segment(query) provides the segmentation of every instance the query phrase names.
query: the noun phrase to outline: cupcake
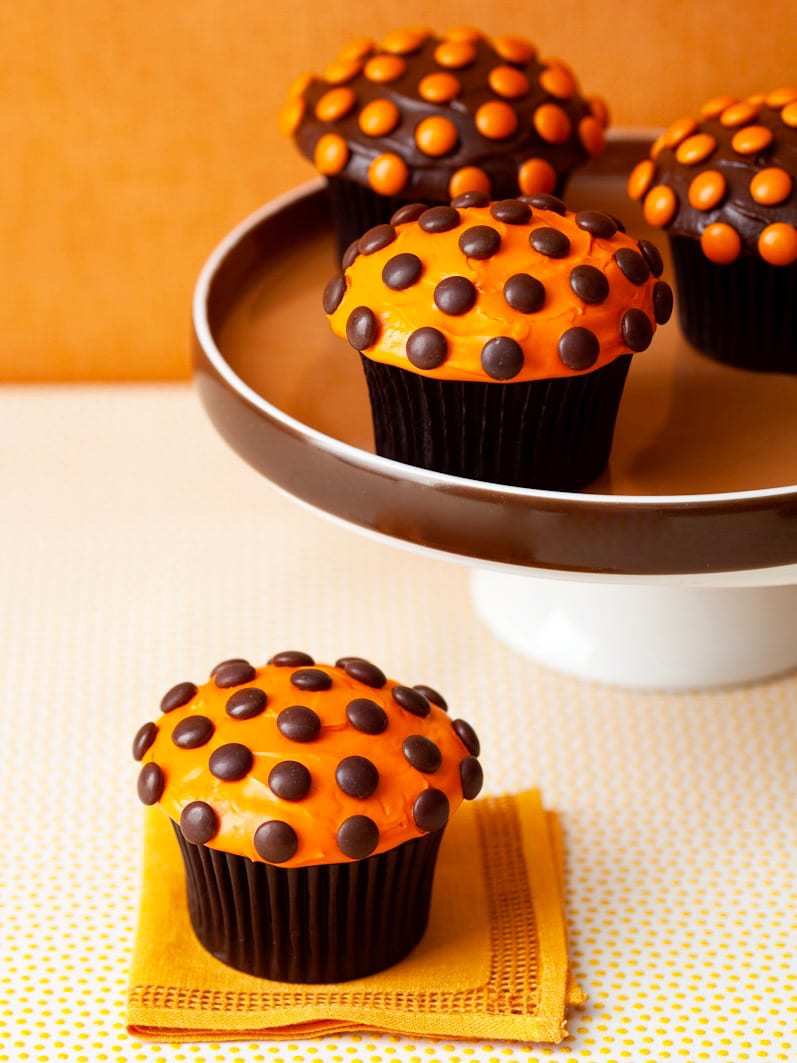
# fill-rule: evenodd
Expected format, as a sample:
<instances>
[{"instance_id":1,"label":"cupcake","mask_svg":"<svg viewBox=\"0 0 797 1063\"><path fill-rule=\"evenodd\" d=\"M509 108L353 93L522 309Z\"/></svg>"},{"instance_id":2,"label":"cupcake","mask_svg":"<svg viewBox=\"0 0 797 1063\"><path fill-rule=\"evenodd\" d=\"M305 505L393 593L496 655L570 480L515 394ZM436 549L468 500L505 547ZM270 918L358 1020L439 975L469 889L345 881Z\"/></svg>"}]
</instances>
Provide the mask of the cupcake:
<instances>
[{"instance_id":1,"label":"cupcake","mask_svg":"<svg viewBox=\"0 0 797 1063\"><path fill-rule=\"evenodd\" d=\"M655 141L650 156L635 167L628 181L629 196L643 203L644 216L650 225L668 230L677 286L680 322L687 338L696 348L722 362L751 369L797 373L797 195L793 186L797 175L797 88L786 88L740 100L722 95L703 104L699 118L681 118Z\"/></svg>"},{"instance_id":2,"label":"cupcake","mask_svg":"<svg viewBox=\"0 0 797 1063\"><path fill-rule=\"evenodd\" d=\"M386 222L401 204L416 200L443 205L453 198L475 191L501 199L520 194L562 193L569 173L602 150L608 115L602 100L581 97L574 74L561 59L538 59L534 45L521 37L505 36L488 39L477 30L463 26L437 38L429 30L405 29L392 32L379 44L363 39L346 47L320 77L304 76L295 82L280 119L283 132L294 137L299 148L327 178L340 252L372 225Z\"/></svg>"},{"instance_id":3,"label":"cupcake","mask_svg":"<svg viewBox=\"0 0 797 1063\"><path fill-rule=\"evenodd\" d=\"M656 326L669 320L673 294L660 277L663 262L654 245L625 235L616 219L598 211L568 212L561 200L546 194L492 202L473 192L465 204L427 208L418 203L401 208L390 222L367 231L344 259L344 271L329 281L322 300L333 331L360 353L370 395L377 452L385 457L454 475L533 488L576 490L593 481L607 465L617 412L632 354L648 348Z\"/></svg>"},{"instance_id":4,"label":"cupcake","mask_svg":"<svg viewBox=\"0 0 797 1063\"><path fill-rule=\"evenodd\" d=\"M365 976L398 962L422 939L427 922L437 852L449 817L465 798L474 799L482 785L478 738L466 721L448 718L445 700L429 686L401 686L364 658L343 657L334 665L317 665L305 652L280 652L259 670L241 658L221 662L203 687L183 681L163 695L160 721L143 724L134 738L133 757L142 762L137 791L144 805L158 805L171 820L185 865L188 908L197 939L218 960L253 975L290 982L336 982Z\"/></svg>"}]
</instances>

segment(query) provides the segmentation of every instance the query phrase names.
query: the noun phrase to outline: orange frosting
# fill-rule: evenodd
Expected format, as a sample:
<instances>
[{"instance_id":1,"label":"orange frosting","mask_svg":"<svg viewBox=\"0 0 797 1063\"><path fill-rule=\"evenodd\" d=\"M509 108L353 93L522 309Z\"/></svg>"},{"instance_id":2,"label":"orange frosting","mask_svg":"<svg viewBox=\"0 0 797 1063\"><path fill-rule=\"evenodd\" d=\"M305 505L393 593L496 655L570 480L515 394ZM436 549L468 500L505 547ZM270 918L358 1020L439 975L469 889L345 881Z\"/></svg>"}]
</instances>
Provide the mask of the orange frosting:
<instances>
[{"instance_id":1,"label":"orange frosting","mask_svg":"<svg viewBox=\"0 0 797 1063\"><path fill-rule=\"evenodd\" d=\"M331 689L318 691L299 690L290 680L298 668L270 664L256 670L254 679L241 685L221 690L213 680L200 687L188 703L163 715L156 723L157 734L140 759L143 766L157 764L165 781L157 804L177 824L185 807L196 801L207 803L215 814L219 830L206 843L210 848L263 861L254 846L254 834L263 823L277 821L290 825L299 842L294 855L279 866L297 867L346 862L350 859L338 848L336 836L340 824L353 815L369 816L380 830L375 853L384 852L423 834L413 818L413 802L425 790L433 787L447 795L451 815L464 799L459 765L471 754L446 711L426 701L431 711L423 718L401 707L392 695L397 683L389 679L380 690L350 677L342 667L313 665L332 679ZM349 796L337 781L336 772L343 758L365 757L379 773L374 793L364 798ZM286 761L297 762L310 772L310 784L305 796L291 800L276 795L268 780L273 768ZM282 711L298 704L311 710L320 718L320 733L309 741L295 741L281 732L277 721ZM220 778L209 769L213 753L229 744L243 745L252 755L249 769L241 779ZM351 724L346 707L356 699L369 699L387 714L387 727L379 734L366 733ZM431 773L414 766L403 751L403 742L411 736L420 736L433 742L440 754L439 766ZM230 697L243 689L266 692L267 707L251 718L235 718L226 712ZM180 748L171 737L184 721L200 716L213 733L196 748Z\"/></svg>"},{"instance_id":2,"label":"orange frosting","mask_svg":"<svg viewBox=\"0 0 797 1063\"><path fill-rule=\"evenodd\" d=\"M459 208L459 224L445 232L426 232L418 221L395 225L389 244L371 253L358 255L345 271L346 290L329 318L333 332L345 339L351 312L366 307L378 320L378 339L361 353L370 359L443 380L492 380L481 366L484 345L496 337L509 337L523 348L523 365L512 381L544 379L577 375L560 357L558 344L564 332L576 326L591 330L599 342L599 354L590 368L597 368L630 351L621 334L622 315L632 308L643 311L654 328L653 291L656 280L649 274L633 238L619 231L607 238L594 236L579 224L591 220L583 214L565 214L533 206L531 220L517 225L497 220L489 207ZM417 369L408 358L407 341L414 332L428 326L441 332L448 345L444 362L431 369ZM475 289L475 302L465 313L443 313L434 300L438 283L452 277L465 278ZM522 312L509 305L503 286L516 274L527 274L544 286L544 301L535 312ZM417 256L422 267L416 280L402 290L388 288L382 271L394 257L406 254ZM573 268L588 266L605 277L605 297L596 305L582 301L573 286ZM487 227L500 237L500 248L485 258L468 257L459 243L473 227ZM565 235L568 249L561 257L551 257L530 246L530 238L538 228ZM641 271L640 283L633 283L622 270L614 254L630 255Z\"/></svg>"}]
</instances>

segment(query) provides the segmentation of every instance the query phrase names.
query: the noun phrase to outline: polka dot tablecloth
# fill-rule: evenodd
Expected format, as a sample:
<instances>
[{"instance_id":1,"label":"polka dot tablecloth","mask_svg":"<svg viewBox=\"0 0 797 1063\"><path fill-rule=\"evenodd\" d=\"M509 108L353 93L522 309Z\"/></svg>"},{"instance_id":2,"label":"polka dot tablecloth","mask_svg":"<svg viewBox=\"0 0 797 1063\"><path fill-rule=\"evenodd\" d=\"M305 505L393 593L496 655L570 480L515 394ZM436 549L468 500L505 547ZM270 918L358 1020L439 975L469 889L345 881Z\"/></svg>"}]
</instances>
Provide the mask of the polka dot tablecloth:
<instances>
[{"instance_id":1,"label":"polka dot tablecloth","mask_svg":"<svg viewBox=\"0 0 797 1063\"><path fill-rule=\"evenodd\" d=\"M1 394L0 652L4 689L0 728L0 793L4 863L0 884L0 1062L291 1060L443 1061L568 1058L574 1061L751 1060L797 1060L792 925L795 890L797 678L709 695L643 695L580 684L516 658L482 630L469 607L464 570L366 541L290 504L236 458L212 432L194 395L179 387L8 390ZM571 1016L571 1039L558 1048L360 1036L305 1042L173 1046L143 1045L126 1035L126 982L138 899L142 816L129 747L136 726L155 713L162 690L186 676L201 680L219 658L242 655L260 663L275 649L296 645L326 660L348 653L364 654L393 675L435 684L482 735L488 792L538 785L563 818L568 856L567 901L576 974L591 1000Z\"/></svg>"}]
</instances>

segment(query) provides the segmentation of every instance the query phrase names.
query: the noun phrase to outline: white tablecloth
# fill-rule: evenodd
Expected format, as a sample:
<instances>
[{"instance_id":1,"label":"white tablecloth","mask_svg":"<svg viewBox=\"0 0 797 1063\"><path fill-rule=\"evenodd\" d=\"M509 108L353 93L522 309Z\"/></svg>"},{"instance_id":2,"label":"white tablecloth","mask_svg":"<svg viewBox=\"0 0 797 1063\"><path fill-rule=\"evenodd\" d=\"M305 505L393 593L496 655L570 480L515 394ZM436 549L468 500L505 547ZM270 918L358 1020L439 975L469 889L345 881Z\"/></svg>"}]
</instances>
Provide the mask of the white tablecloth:
<instances>
[{"instance_id":1,"label":"white tablecloth","mask_svg":"<svg viewBox=\"0 0 797 1063\"><path fill-rule=\"evenodd\" d=\"M573 1061L790 1060L797 1058L793 988L788 987L787 935L794 888L797 679L707 695L645 695L582 685L514 657L484 632L469 607L465 570L367 541L292 505L229 451L211 429L194 395L182 387L100 387L0 391L0 660L3 688L0 722L0 802L4 856L0 887L0 1062L23 1060L442 1060L567 1057ZM572 1039L559 1049L360 1037L283 1045L152 1046L129 1039L124 1026L126 979L137 904L141 818L129 745L136 726L155 716L162 691L185 677L202 682L217 659L241 655L258 662L285 646L306 649L324 661L351 652L372 658L398 679L436 685L481 734L488 791L540 785L548 804L562 812L568 851L568 905L575 966L591 1002L571 1019Z\"/></svg>"}]
</instances>

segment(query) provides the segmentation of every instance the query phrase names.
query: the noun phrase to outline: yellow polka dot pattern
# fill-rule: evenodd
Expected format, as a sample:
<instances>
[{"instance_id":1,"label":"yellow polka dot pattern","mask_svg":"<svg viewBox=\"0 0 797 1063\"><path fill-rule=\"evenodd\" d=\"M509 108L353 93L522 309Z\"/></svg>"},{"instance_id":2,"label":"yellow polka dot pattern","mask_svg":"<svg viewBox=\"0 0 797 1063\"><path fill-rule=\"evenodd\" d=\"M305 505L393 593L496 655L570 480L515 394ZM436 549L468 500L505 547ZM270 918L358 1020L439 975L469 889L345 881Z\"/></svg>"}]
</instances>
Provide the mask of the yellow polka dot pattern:
<instances>
[{"instance_id":1,"label":"yellow polka dot pattern","mask_svg":"<svg viewBox=\"0 0 797 1063\"><path fill-rule=\"evenodd\" d=\"M349 1063L565 1063L793 1063L797 1049L789 955L793 954L794 784L797 678L712 694L646 695L588 686L533 666L500 647L473 618L461 569L397 551L316 520L262 485L214 436L194 396L174 387L8 392L0 397L4 428L26 454L27 478L2 471L5 519L0 527L0 587L15 609L0 612L6 711L0 715L0 798L6 812L0 910L0 1063ZM221 654L256 657L274 644L314 646L329 658L343 644L436 687L471 720L483 741L486 779L493 792L537 785L563 816L568 864L567 897L572 955L590 1001L570 1019L571 1039L558 1048L358 1035L307 1042L158 1045L133 1041L124 1030L127 973L138 899L142 810L131 793L130 735L176 671L195 674ZM107 470L125 467L134 453L140 476L113 483ZM384 586L390 585L390 624L384 624ZM52 477L52 453L58 445L59 477ZM452 615L457 617L457 638L447 638Z\"/></svg>"}]
</instances>

